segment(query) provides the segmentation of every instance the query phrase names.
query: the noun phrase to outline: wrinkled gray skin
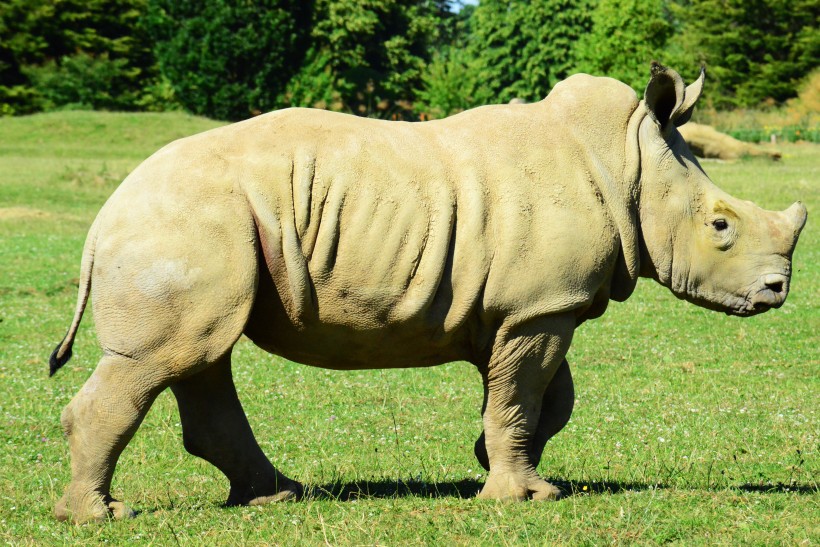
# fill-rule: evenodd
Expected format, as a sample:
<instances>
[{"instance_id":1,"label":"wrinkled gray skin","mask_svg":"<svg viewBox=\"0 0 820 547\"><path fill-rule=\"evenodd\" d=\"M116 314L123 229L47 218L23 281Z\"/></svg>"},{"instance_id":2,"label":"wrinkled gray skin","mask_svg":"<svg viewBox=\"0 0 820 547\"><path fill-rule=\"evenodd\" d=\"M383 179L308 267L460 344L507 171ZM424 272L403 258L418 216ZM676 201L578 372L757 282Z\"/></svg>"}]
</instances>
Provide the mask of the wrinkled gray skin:
<instances>
[{"instance_id":1,"label":"wrinkled gray skin","mask_svg":"<svg viewBox=\"0 0 820 547\"><path fill-rule=\"evenodd\" d=\"M231 480L227 504L254 504L300 497L303 487L274 468L256 443L233 386L230 359L232 346L243 333L267 351L313 366L341 369L430 366L455 360L472 361L484 379L483 432L475 446L476 457L490 473L479 497L516 500L557 498L559 491L535 473L544 445L569 419L573 405L573 384L566 356L576 326L603 313L610 299L624 300L631 294L639 275L656 279L679 297L725 313L748 316L782 305L788 293L793 249L807 216L799 202L783 212L769 212L723 193L711 183L675 129L689 118L703 85L703 76L687 89L676 72L654 64L643 102L624 83L578 74L559 84L546 99L536 104L482 107L439 121L420 123L383 122L306 109L280 111L172 143L148 159L124 181L95 219L84 249L78 305L70 330L51 358L52 374L67 360L90 291L103 356L95 372L62 413L62 422L71 448L72 478L55 516L80 522L134 514L109 494L116 462L157 395L170 386L179 404L185 449L217 466Z\"/></svg>"}]
</instances>

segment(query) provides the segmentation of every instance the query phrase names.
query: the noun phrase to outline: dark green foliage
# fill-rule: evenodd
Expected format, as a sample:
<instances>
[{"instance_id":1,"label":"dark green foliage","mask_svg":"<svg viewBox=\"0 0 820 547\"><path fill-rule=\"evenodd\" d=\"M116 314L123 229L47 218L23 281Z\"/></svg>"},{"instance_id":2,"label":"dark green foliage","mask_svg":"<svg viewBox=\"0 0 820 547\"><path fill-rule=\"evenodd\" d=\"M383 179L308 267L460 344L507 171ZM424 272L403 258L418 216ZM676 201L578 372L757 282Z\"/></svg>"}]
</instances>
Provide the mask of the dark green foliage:
<instances>
[{"instance_id":1,"label":"dark green foliage","mask_svg":"<svg viewBox=\"0 0 820 547\"><path fill-rule=\"evenodd\" d=\"M204 0L181 2L173 0L150 0L146 22L154 44L154 50L163 74L172 85L181 104L194 113L227 120L237 120L277 107L277 99L292 76L300 68L307 43L306 23L309 19L312 3L295 0L272 0L253 2L242 0Z\"/></svg>"},{"instance_id":2,"label":"dark green foliage","mask_svg":"<svg viewBox=\"0 0 820 547\"><path fill-rule=\"evenodd\" d=\"M138 74L138 69L129 68L127 59L110 59L107 54L95 56L84 53L63 57L58 61L50 60L43 64L24 68L23 70L39 93L39 98L43 107L48 110L57 107L116 110L125 110L136 104L139 89L128 85L130 80Z\"/></svg>"},{"instance_id":3,"label":"dark green foliage","mask_svg":"<svg viewBox=\"0 0 820 547\"><path fill-rule=\"evenodd\" d=\"M422 85L416 92L415 111L422 119L439 118L448 116L476 105L475 93L478 85L477 73L475 60L467 50L475 5L466 5L456 14L451 14L441 21L439 39L431 59L421 76Z\"/></svg>"},{"instance_id":4,"label":"dark green foliage","mask_svg":"<svg viewBox=\"0 0 820 547\"><path fill-rule=\"evenodd\" d=\"M474 102L479 104L505 102L517 97L530 101L542 99L554 84L568 75L575 62L573 48L578 38L589 30L591 23L589 15L590 3L586 0L535 0L528 2L513 0L482 0L473 13L468 51L475 62L477 86Z\"/></svg>"},{"instance_id":5,"label":"dark green foliage","mask_svg":"<svg viewBox=\"0 0 820 547\"><path fill-rule=\"evenodd\" d=\"M311 21L311 48L305 63L287 89L283 97L286 105L321 106L368 116L389 117L404 117L410 114L415 89L421 86L421 77L434 45L440 37L443 23L451 16L448 8L449 2L432 2L421 0L316 0Z\"/></svg>"},{"instance_id":6,"label":"dark green foliage","mask_svg":"<svg viewBox=\"0 0 820 547\"><path fill-rule=\"evenodd\" d=\"M344 103L342 97L352 92L352 86L340 78L334 70L330 54L326 51L320 51L314 48L310 48L307 53L302 66L297 73L293 75L279 99L282 106L303 106L340 111L344 109Z\"/></svg>"},{"instance_id":7,"label":"dark green foliage","mask_svg":"<svg viewBox=\"0 0 820 547\"><path fill-rule=\"evenodd\" d=\"M672 37L674 30L672 19L665 0L601 0L592 13L592 29L587 33L582 35L575 46L577 61L576 70L594 75L613 77L630 85L642 96L648 77L648 67L652 60L666 61L667 42Z\"/></svg>"},{"instance_id":8,"label":"dark green foliage","mask_svg":"<svg viewBox=\"0 0 820 547\"><path fill-rule=\"evenodd\" d=\"M820 62L820 33L817 28L820 6L816 0L485 0L469 6L455 0L0 0L0 116L64 108L88 108L118 110L164 110L180 104L191 112L225 120L243 119L257 113L288 106L311 106L391 119L441 117L481 104L507 102L515 97L531 101L542 99L558 81L577 71L610 76L632 85L640 95L646 83L649 60L656 59L678 70L690 82L705 62L709 79L704 104L719 108L777 105L794 96L800 83Z\"/></svg>"},{"instance_id":9,"label":"dark green foliage","mask_svg":"<svg viewBox=\"0 0 820 547\"><path fill-rule=\"evenodd\" d=\"M820 3L814 0L680 0L675 6L675 13L683 25L677 41L684 53L682 61L692 64L706 62L710 81L707 98L716 108L742 106L759 106L763 103L780 103L796 95L799 82L820 63L820 34L816 24L820 16Z\"/></svg>"},{"instance_id":10,"label":"dark green foliage","mask_svg":"<svg viewBox=\"0 0 820 547\"><path fill-rule=\"evenodd\" d=\"M471 60L465 50L457 47L448 47L433 57L422 76L423 88L417 91L416 112L424 119L445 117L464 110L474 105L477 83L474 72L471 66Z\"/></svg>"},{"instance_id":11,"label":"dark green foliage","mask_svg":"<svg viewBox=\"0 0 820 547\"><path fill-rule=\"evenodd\" d=\"M70 106L103 109L133 110L152 100L145 96L158 81L149 40L140 23L146 0L0 0L0 97L3 101L0 113L24 113L36 110Z\"/></svg>"}]
</instances>

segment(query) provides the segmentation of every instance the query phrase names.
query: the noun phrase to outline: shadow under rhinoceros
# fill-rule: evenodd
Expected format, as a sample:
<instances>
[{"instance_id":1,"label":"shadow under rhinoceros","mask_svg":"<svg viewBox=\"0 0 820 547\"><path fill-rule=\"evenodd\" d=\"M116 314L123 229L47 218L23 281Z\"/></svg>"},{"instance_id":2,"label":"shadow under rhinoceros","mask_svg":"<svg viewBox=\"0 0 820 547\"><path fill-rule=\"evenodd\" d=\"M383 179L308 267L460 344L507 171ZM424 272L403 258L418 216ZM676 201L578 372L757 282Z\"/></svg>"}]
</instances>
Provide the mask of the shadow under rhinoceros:
<instances>
[{"instance_id":1,"label":"shadow under rhinoceros","mask_svg":"<svg viewBox=\"0 0 820 547\"><path fill-rule=\"evenodd\" d=\"M341 501L353 501L358 499L408 497L443 498L449 497L466 499L475 497L483 486L483 481L464 479L459 481L431 482L412 480L367 480L344 483L333 483L306 487L306 497L312 499L329 499ZM614 494L630 491L639 491L666 488L660 484L651 484L607 481L599 482L592 482L549 480L560 489L563 497L576 495L599 494Z\"/></svg>"},{"instance_id":2,"label":"shadow under rhinoceros","mask_svg":"<svg viewBox=\"0 0 820 547\"><path fill-rule=\"evenodd\" d=\"M330 500L348 502L363 499L379 499L413 497L430 498L454 498L467 499L475 497L483 485L482 481L467 479L457 481L435 482L428 482L413 480L366 480L343 483L338 482L305 487L305 498L313 500ZM570 481L547 479L561 490L562 497L611 494L665 489L670 488L663 484L608 481ZM756 484L748 483L727 488L751 493L776 494L788 493L800 495L812 495L818 493L818 487L815 485L778 482L774 484ZM176 508L176 504L172 502L166 506L157 506L136 511L136 515L149 514ZM724 490L724 488L706 488L711 491Z\"/></svg>"},{"instance_id":3,"label":"shadow under rhinoceros","mask_svg":"<svg viewBox=\"0 0 820 547\"><path fill-rule=\"evenodd\" d=\"M471 479L464 479L459 481L429 482L413 480L367 480L343 483L333 483L306 487L306 498L320 500L353 501L358 499L377 498L421 497L426 498L455 498L468 499L476 496L483 486L483 482ZM666 489L670 487L661 483L646 483L607 481L571 481L546 479L561 490L562 497L609 494ZM819 492L816 485L779 483L773 484L745 484L730 487L729 489L758 493L792 493L802 495L815 494ZM706 490L723 490L723 488L709 488Z\"/></svg>"},{"instance_id":4,"label":"shadow under rhinoceros","mask_svg":"<svg viewBox=\"0 0 820 547\"><path fill-rule=\"evenodd\" d=\"M305 487L305 496L310 499L324 500L329 499L341 501L353 501L358 499L411 497L442 498L448 497L465 499L475 497L483 486L483 482L471 479L465 479L457 481L435 482L429 482L417 480L399 480L383 479L379 480L364 480L344 483L338 482Z\"/></svg>"}]
</instances>

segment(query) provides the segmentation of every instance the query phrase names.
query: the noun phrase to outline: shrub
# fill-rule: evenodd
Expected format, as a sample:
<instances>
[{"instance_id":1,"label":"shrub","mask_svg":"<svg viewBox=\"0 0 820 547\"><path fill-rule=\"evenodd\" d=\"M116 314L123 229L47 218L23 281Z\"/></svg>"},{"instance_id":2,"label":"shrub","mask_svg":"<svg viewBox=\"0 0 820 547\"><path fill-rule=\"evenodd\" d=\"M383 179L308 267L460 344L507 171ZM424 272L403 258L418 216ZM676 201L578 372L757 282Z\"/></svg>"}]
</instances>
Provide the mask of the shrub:
<instances>
[{"instance_id":1,"label":"shrub","mask_svg":"<svg viewBox=\"0 0 820 547\"><path fill-rule=\"evenodd\" d=\"M544 98L552 86L570 74L575 62L573 46L580 36L590 30L589 0L535 0L528 2L509 0L482 0L475 9L470 25L471 29L467 51L475 61L476 104L503 103L517 97L531 102Z\"/></svg>"},{"instance_id":2,"label":"shrub","mask_svg":"<svg viewBox=\"0 0 820 547\"><path fill-rule=\"evenodd\" d=\"M127 59L110 59L107 53L97 57L82 53L64 57L57 61L51 60L42 65L26 67L23 71L30 79L37 92L39 104L43 109L48 110L58 107L68 108L114 110L125 110L134 105L139 90L129 89L128 80L132 78L134 69L129 69Z\"/></svg>"},{"instance_id":3,"label":"shrub","mask_svg":"<svg viewBox=\"0 0 820 547\"><path fill-rule=\"evenodd\" d=\"M580 37L575 46L577 60L576 71L615 78L633 87L641 96L648 80L650 62L657 59L666 62L665 48L674 31L671 15L666 7L667 2L663 0L601 0L592 12L592 29ZM686 67L674 67L679 70Z\"/></svg>"}]
</instances>

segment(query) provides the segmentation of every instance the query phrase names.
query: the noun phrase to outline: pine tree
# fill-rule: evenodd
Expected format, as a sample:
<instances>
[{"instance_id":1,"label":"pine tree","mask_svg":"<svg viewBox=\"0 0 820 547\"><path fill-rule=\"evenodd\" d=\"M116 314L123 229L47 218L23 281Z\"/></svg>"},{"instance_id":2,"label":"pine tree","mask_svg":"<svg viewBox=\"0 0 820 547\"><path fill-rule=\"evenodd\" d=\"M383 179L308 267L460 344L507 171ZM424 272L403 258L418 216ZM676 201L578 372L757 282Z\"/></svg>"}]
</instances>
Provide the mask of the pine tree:
<instances>
[{"instance_id":1,"label":"pine tree","mask_svg":"<svg viewBox=\"0 0 820 547\"><path fill-rule=\"evenodd\" d=\"M694 64L702 62L706 64L710 81L710 91L706 98L718 108L780 103L796 95L800 81L820 64L820 33L816 25L820 17L820 4L815 0L681 0L673 6L676 16L684 23L676 41L687 62Z\"/></svg>"},{"instance_id":2,"label":"pine tree","mask_svg":"<svg viewBox=\"0 0 820 547\"><path fill-rule=\"evenodd\" d=\"M0 98L4 106L0 113L11 114L69 105L105 109L136 109L144 105L146 90L155 84L158 75L147 35L140 24L145 8L145 0L0 0Z\"/></svg>"}]
</instances>

